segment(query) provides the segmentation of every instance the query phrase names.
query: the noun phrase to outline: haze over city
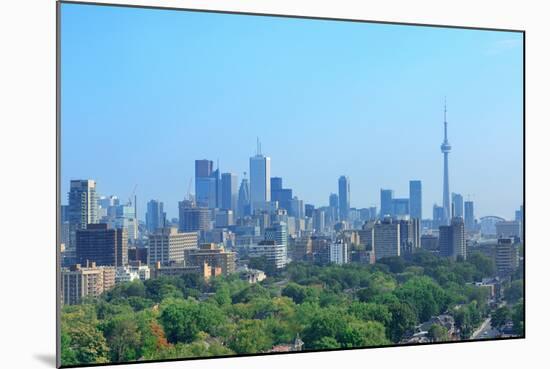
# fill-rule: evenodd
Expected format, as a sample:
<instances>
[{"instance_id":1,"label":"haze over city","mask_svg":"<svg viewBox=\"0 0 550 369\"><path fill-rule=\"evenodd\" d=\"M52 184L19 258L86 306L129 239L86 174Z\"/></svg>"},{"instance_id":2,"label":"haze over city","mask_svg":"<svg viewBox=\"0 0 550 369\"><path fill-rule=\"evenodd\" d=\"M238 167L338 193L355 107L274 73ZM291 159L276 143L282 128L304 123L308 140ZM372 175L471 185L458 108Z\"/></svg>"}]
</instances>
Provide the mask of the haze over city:
<instances>
[{"instance_id":1,"label":"haze over city","mask_svg":"<svg viewBox=\"0 0 550 369\"><path fill-rule=\"evenodd\" d=\"M241 181L243 172L249 172L249 157L255 154L257 136L262 140L262 152L271 158L271 175L280 177L304 203L327 206L329 194L338 192L338 177L345 174L350 179L352 207L380 206L380 188L394 189L396 197L407 197L410 179L423 180L423 213L430 218L433 204L441 205L443 167L440 147L443 137L443 103L446 95L451 149L449 156L450 190L476 202L476 216L495 215L510 218L523 201L523 134L521 97L523 80L521 35L516 33L324 21L306 22L293 19L235 16L211 14L206 22L200 14L181 12L164 13L137 9L78 8L65 3L63 18L61 191L64 198L71 179L92 178L98 182L98 193L128 198L137 184L139 218L143 219L148 199L157 198L164 202L168 217L176 217L178 202L186 196L197 159L219 160L220 171L236 173Z\"/></svg>"}]
</instances>

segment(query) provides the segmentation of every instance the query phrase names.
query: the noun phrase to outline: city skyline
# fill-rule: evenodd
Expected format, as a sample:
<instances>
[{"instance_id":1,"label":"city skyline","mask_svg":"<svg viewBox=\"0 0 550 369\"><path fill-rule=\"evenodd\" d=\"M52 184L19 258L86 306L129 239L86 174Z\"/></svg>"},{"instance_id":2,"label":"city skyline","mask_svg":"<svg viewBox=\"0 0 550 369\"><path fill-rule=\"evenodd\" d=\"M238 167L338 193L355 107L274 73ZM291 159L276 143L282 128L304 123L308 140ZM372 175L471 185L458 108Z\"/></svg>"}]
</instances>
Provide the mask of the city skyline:
<instances>
[{"instance_id":1,"label":"city skyline","mask_svg":"<svg viewBox=\"0 0 550 369\"><path fill-rule=\"evenodd\" d=\"M159 25L159 14L130 9L95 8L87 11L85 20L77 7L67 5L63 11L71 14L63 24L63 80L61 184L64 199L70 179L96 179L99 194L128 198L137 183L138 217L143 220L147 202L152 198L164 202L168 218L177 217L177 203L185 198L195 159L219 160L221 173L237 173L239 185L254 150L256 136L262 140L264 153L272 159L271 176L283 177L285 182L304 203L328 206L328 195L338 191L337 180L342 174L350 178L350 207L379 207L380 188L393 189L397 197L408 197L409 180L421 179L423 216L428 219L434 202L441 206L442 170L440 151L443 96L448 96L448 117L454 149L450 157L450 190L476 202L476 216L497 215L512 219L523 198L522 125L522 106L511 102L521 101L521 34L484 31L471 38L471 31L393 25L330 23L331 37L325 22L299 23L294 20L233 16L224 18L227 35L219 39L220 26L213 23L209 32L200 34L203 41L217 40L216 44L196 45L178 30L184 29L192 35L203 27L199 14L177 13L161 19L165 27L140 29L137 23ZM232 37L242 37L248 28L257 26L259 18L271 49L252 49L257 36L248 34L239 50L254 60L248 61L233 52ZM183 57L201 48L219 62L200 65ZM330 45L351 63L349 72L333 66L340 57L325 53ZM139 62L126 59L144 52L162 55L161 61L148 57ZM174 39L169 30L185 41L185 47L166 47ZM120 44L120 39L103 37L110 33L136 41ZM404 58L411 61L406 68L390 60ZM124 34L113 19L126 19ZM185 84L200 82L201 88L191 91ZM270 68L277 78L265 77L265 68ZM291 43L285 36L291 31L298 36ZM353 28L353 38L338 38ZM280 57L292 49L292 61ZM105 29L97 30L91 22L105 24ZM158 47L149 39L166 40ZM86 50L77 42L86 39ZM182 70L176 61L186 61ZM278 35L283 24L285 35ZM324 45L318 41L327 35ZM117 52L122 45L125 54Z\"/></svg>"},{"instance_id":2,"label":"city skyline","mask_svg":"<svg viewBox=\"0 0 550 369\"><path fill-rule=\"evenodd\" d=\"M519 338L525 338L525 228L523 180L522 32L513 32L320 20L63 3L60 8L61 50L60 164L56 246L57 280L57 363L63 366L193 359L199 358Z\"/></svg>"}]
</instances>

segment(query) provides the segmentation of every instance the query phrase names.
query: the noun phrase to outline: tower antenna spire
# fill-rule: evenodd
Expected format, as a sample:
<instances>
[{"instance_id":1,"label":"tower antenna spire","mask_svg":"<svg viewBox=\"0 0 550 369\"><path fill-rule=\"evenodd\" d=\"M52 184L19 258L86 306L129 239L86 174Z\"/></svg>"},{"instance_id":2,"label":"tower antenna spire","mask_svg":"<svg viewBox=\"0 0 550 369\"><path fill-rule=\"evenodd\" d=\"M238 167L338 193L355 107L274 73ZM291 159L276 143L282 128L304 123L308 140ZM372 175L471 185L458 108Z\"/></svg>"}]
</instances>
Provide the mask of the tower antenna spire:
<instances>
[{"instance_id":1,"label":"tower antenna spire","mask_svg":"<svg viewBox=\"0 0 550 369\"><path fill-rule=\"evenodd\" d=\"M261 154L261 143L259 139L259 137L257 137L257 155L260 156Z\"/></svg>"},{"instance_id":2,"label":"tower antenna spire","mask_svg":"<svg viewBox=\"0 0 550 369\"><path fill-rule=\"evenodd\" d=\"M445 95L444 104L444 140L440 147L443 154L444 163L443 170L443 198L444 220L444 224L449 224L449 221L454 213L454 209L451 210L449 191L449 175L448 160L448 156L451 151L451 146L448 141L447 130L447 121L446 116L447 112L446 99Z\"/></svg>"},{"instance_id":3,"label":"tower antenna spire","mask_svg":"<svg viewBox=\"0 0 550 369\"><path fill-rule=\"evenodd\" d=\"M445 95L444 102L444 140L447 141L447 121L446 116L447 110L446 101L446 97Z\"/></svg>"}]
</instances>

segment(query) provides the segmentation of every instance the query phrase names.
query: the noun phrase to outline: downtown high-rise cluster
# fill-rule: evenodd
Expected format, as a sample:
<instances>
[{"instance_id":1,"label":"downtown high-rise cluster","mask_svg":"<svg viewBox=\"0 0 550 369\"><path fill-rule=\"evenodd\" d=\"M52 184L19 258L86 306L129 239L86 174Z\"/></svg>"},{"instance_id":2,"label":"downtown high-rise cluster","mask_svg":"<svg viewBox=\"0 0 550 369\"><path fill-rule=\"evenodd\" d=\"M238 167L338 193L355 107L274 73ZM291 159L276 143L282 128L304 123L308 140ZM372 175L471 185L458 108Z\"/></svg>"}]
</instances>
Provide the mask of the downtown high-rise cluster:
<instances>
[{"instance_id":1,"label":"downtown high-rise cluster","mask_svg":"<svg viewBox=\"0 0 550 369\"><path fill-rule=\"evenodd\" d=\"M271 176L271 157L263 154L259 139L255 154L249 158L249 171L244 173L240 181L236 173L224 172L210 159L194 160L194 195L191 181L184 197L178 204L178 217L168 218L161 199L150 199L147 203L145 221L138 219L135 193L125 202L115 196L101 196L97 193L95 180L71 180L67 204L61 208L61 250L63 270L63 298L66 303L77 303L83 296L99 294L119 281L198 273L204 278L246 270L250 273L276 273L293 260L321 264L373 263L383 258L409 256L421 248L440 256L455 259L467 259L469 247L482 247L481 239L494 239L500 252L496 265L503 274L518 266L517 246L523 238L523 206L516 213L516 219L508 220L494 216L475 218L474 202L455 192L450 192L450 144L448 138L447 108L445 104L444 115L444 139L440 147L443 155L443 178L442 205L434 205L431 219L423 214L422 180L410 180L408 197L397 197L392 189L380 189L380 207L352 207L353 189L349 175L334 178L336 192L328 194L326 205L307 204L285 185L282 177Z\"/></svg>"}]
</instances>

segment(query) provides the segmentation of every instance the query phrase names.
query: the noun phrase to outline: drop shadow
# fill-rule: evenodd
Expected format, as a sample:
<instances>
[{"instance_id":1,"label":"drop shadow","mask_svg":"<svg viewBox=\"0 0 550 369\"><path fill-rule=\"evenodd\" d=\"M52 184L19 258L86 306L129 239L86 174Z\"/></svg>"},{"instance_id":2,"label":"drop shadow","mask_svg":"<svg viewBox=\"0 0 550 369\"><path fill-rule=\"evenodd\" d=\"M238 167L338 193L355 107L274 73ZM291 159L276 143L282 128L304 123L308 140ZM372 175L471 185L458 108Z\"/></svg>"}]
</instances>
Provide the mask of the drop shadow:
<instances>
[{"instance_id":1,"label":"drop shadow","mask_svg":"<svg viewBox=\"0 0 550 369\"><path fill-rule=\"evenodd\" d=\"M46 354L43 353L39 354L34 354L33 357L39 361L50 366L54 368L56 367L56 358L55 354Z\"/></svg>"}]
</instances>

